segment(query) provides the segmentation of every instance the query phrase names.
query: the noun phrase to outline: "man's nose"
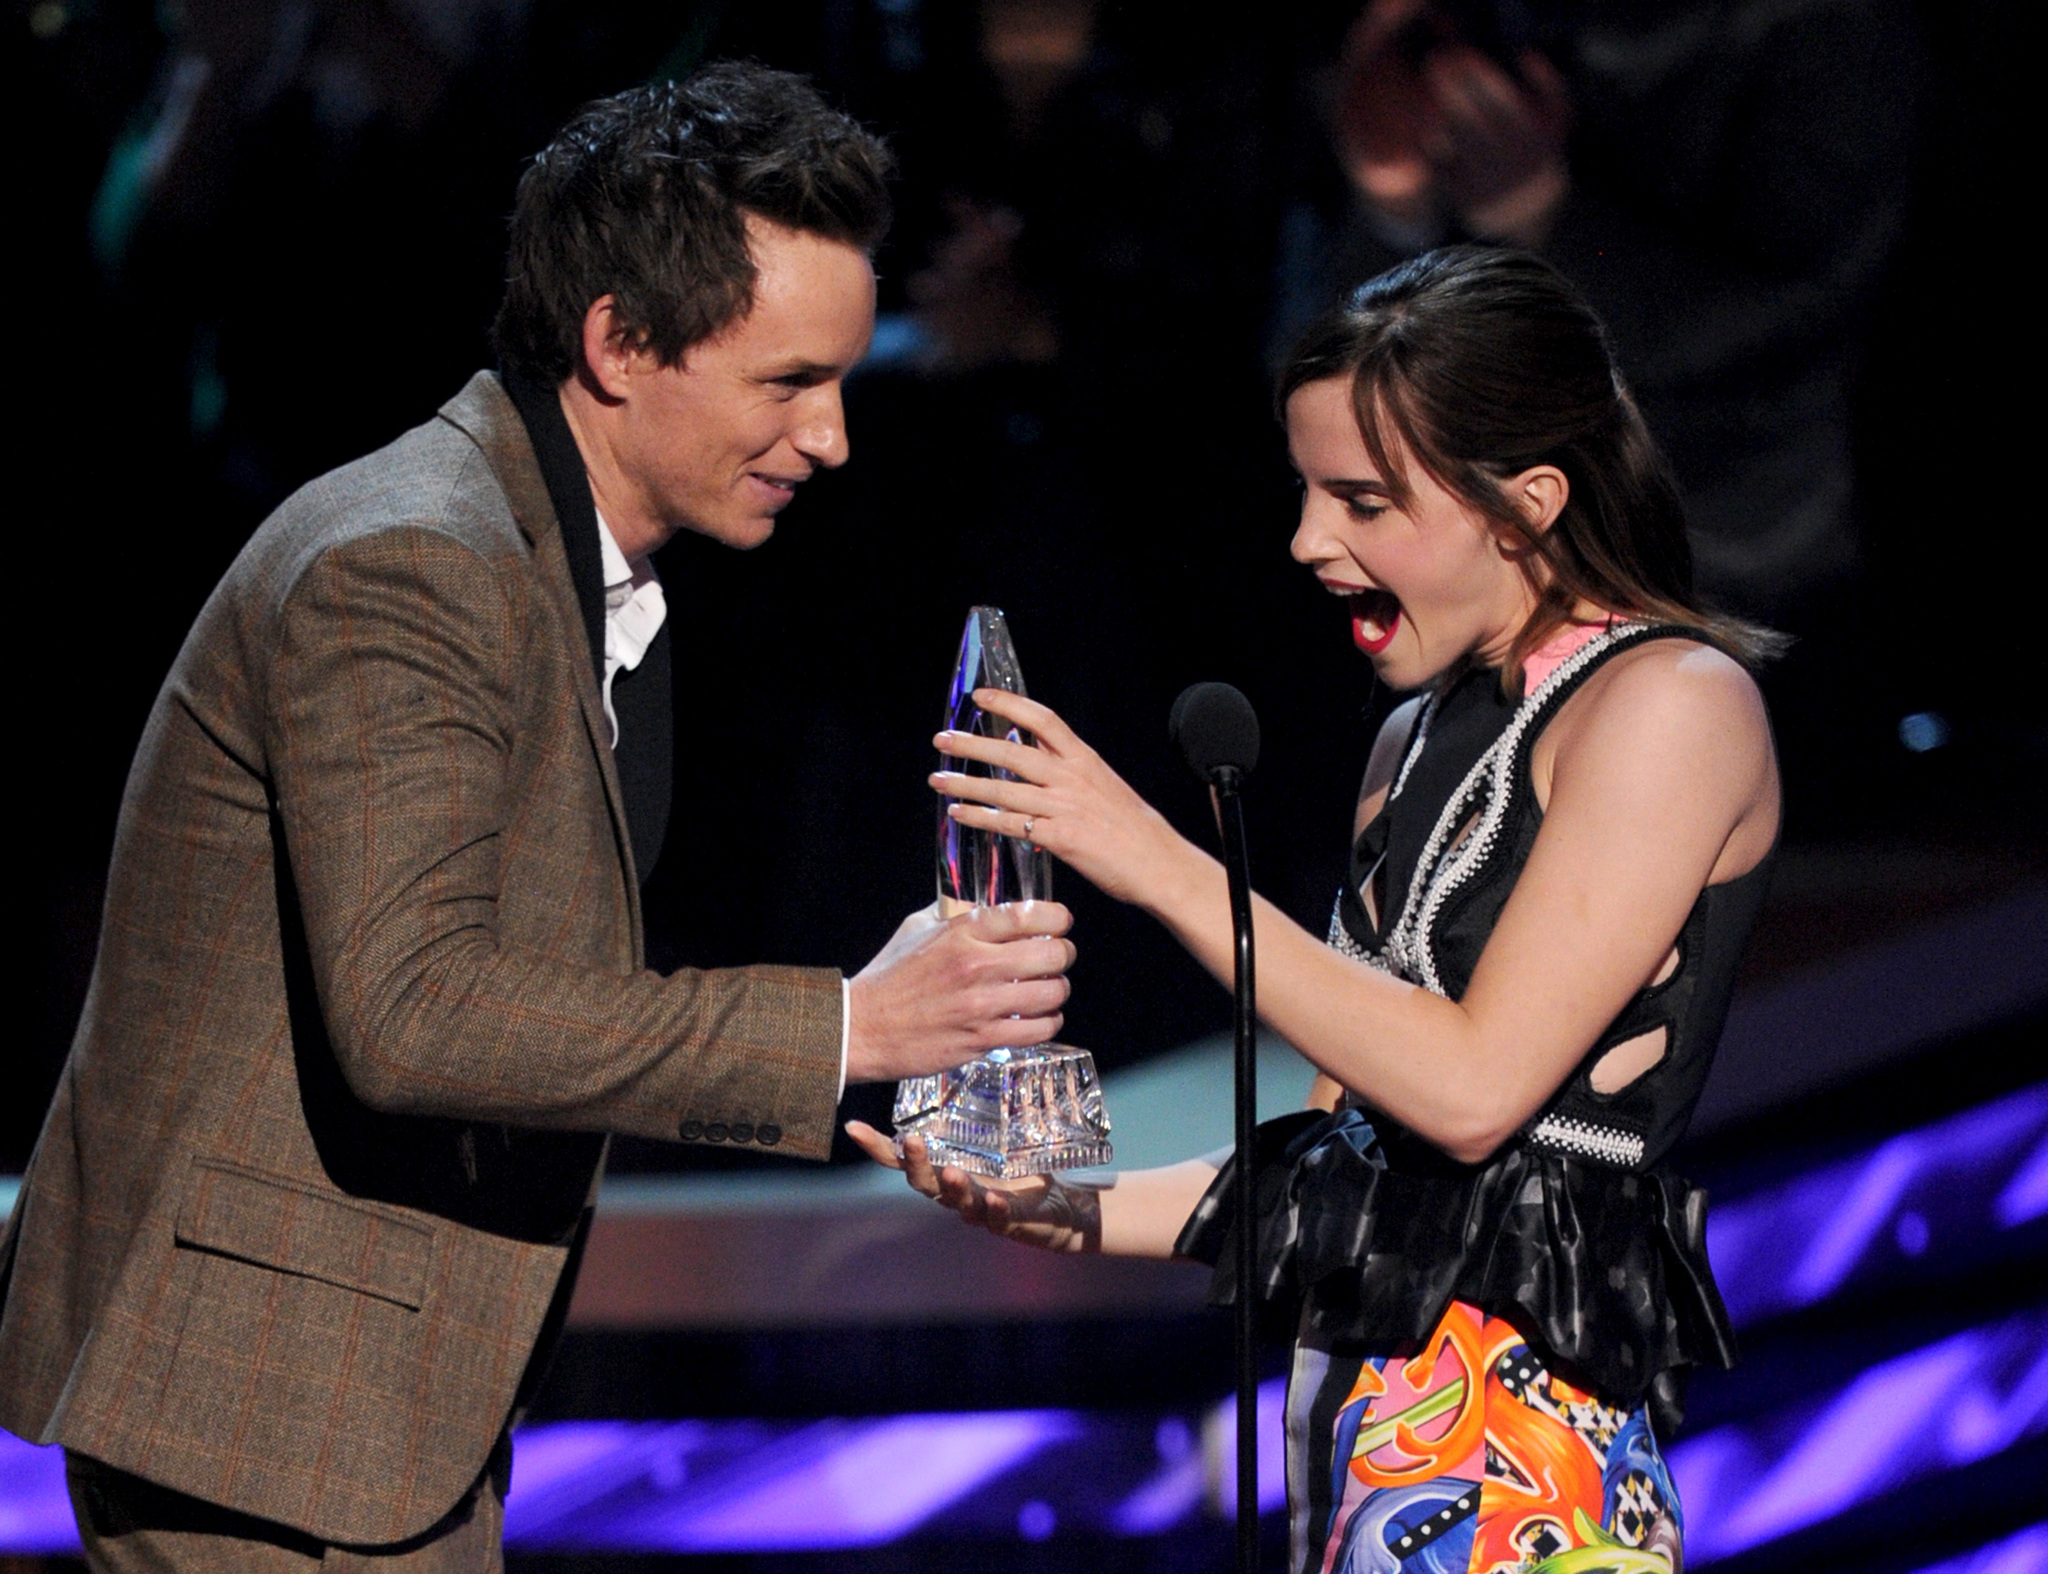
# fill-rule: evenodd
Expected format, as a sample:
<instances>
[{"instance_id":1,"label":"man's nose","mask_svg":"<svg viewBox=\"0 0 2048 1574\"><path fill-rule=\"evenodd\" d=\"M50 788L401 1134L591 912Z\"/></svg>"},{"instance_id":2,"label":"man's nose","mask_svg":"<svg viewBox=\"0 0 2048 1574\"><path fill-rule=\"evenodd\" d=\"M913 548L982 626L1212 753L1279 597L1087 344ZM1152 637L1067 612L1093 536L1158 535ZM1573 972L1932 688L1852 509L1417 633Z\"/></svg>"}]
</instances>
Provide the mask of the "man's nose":
<instances>
[{"instance_id":1,"label":"man's nose","mask_svg":"<svg viewBox=\"0 0 2048 1574\"><path fill-rule=\"evenodd\" d=\"M792 439L799 452L820 468L835 468L845 463L850 453L842 399L838 385L833 383L809 390L803 400L804 407Z\"/></svg>"}]
</instances>

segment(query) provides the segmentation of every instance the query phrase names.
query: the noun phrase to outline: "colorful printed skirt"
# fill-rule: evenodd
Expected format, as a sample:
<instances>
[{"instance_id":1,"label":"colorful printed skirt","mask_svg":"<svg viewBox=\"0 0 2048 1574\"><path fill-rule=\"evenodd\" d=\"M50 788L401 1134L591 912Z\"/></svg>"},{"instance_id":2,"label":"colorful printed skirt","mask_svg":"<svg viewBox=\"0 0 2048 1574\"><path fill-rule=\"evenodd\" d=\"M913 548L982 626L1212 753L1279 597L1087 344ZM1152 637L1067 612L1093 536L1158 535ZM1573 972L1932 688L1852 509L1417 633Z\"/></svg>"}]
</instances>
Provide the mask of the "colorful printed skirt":
<instances>
[{"instance_id":1,"label":"colorful printed skirt","mask_svg":"<svg viewBox=\"0 0 2048 1574\"><path fill-rule=\"evenodd\" d=\"M1550 1373L1514 1326L1454 1301L1428 1342L1414 1354L1374 1357L1297 1344L1286 1409L1292 1567L1302 1574L1680 1574L1682 1529L1678 1499L1644 1411L1619 1412Z\"/></svg>"}]
</instances>

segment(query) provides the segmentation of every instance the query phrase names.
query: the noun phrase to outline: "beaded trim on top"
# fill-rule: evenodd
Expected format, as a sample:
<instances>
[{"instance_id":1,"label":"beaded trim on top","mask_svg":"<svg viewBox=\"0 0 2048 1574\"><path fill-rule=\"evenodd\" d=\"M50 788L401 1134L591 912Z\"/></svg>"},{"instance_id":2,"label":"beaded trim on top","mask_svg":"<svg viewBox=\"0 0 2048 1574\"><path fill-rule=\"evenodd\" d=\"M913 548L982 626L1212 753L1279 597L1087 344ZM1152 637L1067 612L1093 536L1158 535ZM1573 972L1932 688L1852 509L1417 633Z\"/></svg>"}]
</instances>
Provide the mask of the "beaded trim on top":
<instances>
[{"instance_id":1,"label":"beaded trim on top","mask_svg":"<svg viewBox=\"0 0 2048 1574\"><path fill-rule=\"evenodd\" d=\"M1328 945L1347 958L1383 972L1392 972L1381 956L1362 945L1351 934L1342 919L1342 898L1341 893L1332 912L1327 940Z\"/></svg>"},{"instance_id":2,"label":"beaded trim on top","mask_svg":"<svg viewBox=\"0 0 2048 1574\"><path fill-rule=\"evenodd\" d=\"M1649 631L1650 623L1618 623L1581 646L1524 698L1500 736L1486 749L1445 804L1425 844L1399 914L1376 954L1368 953L1334 919L1331 942L1340 951L1409 980L1441 996L1445 995L1431 943L1431 932L1445 902L1483 867L1499 836L1513 789L1513 773L1522 741L1556 693L1615 646ZM1387 800L1397 798L1423 748L1440 699L1433 694L1418 719L1416 734ZM1455 833L1477 810L1477 820L1462 841Z\"/></svg>"},{"instance_id":3,"label":"beaded trim on top","mask_svg":"<svg viewBox=\"0 0 2048 1574\"><path fill-rule=\"evenodd\" d=\"M1526 1131L1527 1139L1535 1145L1573 1157L1589 1158L1624 1168L1632 1168L1640 1164L1646 1150L1645 1138L1641 1134L1552 1113Z\"/></svg>"}]
</instances>

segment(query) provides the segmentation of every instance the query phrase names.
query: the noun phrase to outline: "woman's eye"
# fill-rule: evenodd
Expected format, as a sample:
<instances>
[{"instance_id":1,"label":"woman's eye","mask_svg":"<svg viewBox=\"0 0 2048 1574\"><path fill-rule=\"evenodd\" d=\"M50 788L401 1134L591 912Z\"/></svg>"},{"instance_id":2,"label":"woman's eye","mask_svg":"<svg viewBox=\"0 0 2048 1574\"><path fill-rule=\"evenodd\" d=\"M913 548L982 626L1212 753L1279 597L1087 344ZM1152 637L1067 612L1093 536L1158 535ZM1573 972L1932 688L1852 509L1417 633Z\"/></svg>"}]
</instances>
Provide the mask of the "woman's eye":
<instances>
[{"instance_id":1,"label":"woman's eye","mask_svg":"<svg viewBox=\"0 0 2048 1574\"><path fill-rule=\"evenodd\" d=\"M1354 518L1366 521L1377 519L1386 511L1386 504L1364 498L1355 497L1346 500L1347 509Z\"/></svg>"}]
</instances>

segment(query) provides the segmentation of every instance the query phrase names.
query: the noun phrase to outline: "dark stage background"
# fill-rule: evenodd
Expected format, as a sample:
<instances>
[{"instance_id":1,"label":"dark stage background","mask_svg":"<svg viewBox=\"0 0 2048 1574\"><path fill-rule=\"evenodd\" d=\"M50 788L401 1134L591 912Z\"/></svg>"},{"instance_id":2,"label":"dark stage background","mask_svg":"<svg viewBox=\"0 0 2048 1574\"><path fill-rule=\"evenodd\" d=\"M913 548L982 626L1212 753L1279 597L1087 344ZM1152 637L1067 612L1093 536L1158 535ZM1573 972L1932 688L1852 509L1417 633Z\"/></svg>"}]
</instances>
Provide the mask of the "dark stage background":
<instances>
[{"instance_id":1,"label":"dark stage background","mask_svg":"<svg viewBox=\"0 0 2048 1574\"><path fill-rule=\"evenodd\" d=\"M19 911L12 1092L0 1107L0 1172L24 1165L85 991L118 792L149 701L199 603L252 528L292 488L424 419L482 363L501 272L503 221L522 162L583 99L723 53L805 70L897 143L902 218L881 260L885 313L928 348L862 374L849 394L854 463L811 484L768 546L744 557L686 538L662 554L677 640L679 813L649 901L652 948L663 964L782 960L857 968L930 886L931 807L921 783L961 614L976 599L1009 609L1033 687L1191 830L1200 805L1165 743L1164 711L1182 684L1220 676L1254 698L1269 742L1251 806L1257 883L1307 923L1323 921L1377 698L1336 610L1285 554L1294 502L1262 367L1286 215L1330 178L1312 100L1348 13L1333 5L1266 8L1258 25L1198 29L1173 5L1105 5L1078 62L1066 41L1087 5L992 5L1024 19L1000 81L972 9L840 0L762 6L142 4L12 5L5 94L17 117L14 327L22 371L11 446ZM1843 917L1864 928L1962 898L2041 860L2024 784L2039 777L2043 707L2016 335L2032 290L2009 220L2034 182L2021 148L2022 58L1995 4L1924 6L1880 95L1919 103L1917 150L1897 162L1904 219L1858 310L1869 322L1851 360L1861 572L1760 608L1804 639L1771 680L1789 768L1792 842L1887 849L1965 845L1981 853ZM1157 931L1068 880L1083 946L1068 1034L1113 1067L1226 1023L1227 1001ZM1902 716L1942 716L1947 746L1914 755L1899 743ZM1809 265L1792 252L1747 264L1765 281ZM680 1150L632 1148L624 1165L684 1164ZM1022 216L1016 243L990 243L990 213ZM1739 396L1711 415L1740 426Z\"/></svg>"},{"instance_id":2,"label":"dark stage background","mask_svg":"<svg viewBox=\"0 0 2048 1574\"><path fill-rule=\"evenodd\" d=\"M1234 681L1260 709L1267 749L1249 797L1255 883L1311 927L1325 923L1370 732L1385 707L1336 607L1286 555L1296 501L1265 386L1274 345L1305 298L1396 243L1358 230L1327 133L1348 6L1300 0L1202 24L1167 0L628 4L613 0L8 0L3 92L10 109L17 406L9 424L18 920L0 1174L24 1168L86 991L121 781L156 687L202 600L253 528L294 487L422 422L482 364L501 277L503 225L523 162L583 100L727 54L802 70L895 142L901 220L881 256L883 332L848 394L852 464L807 486L768 546L744 556L686 537L659 556L674 627L679 783L668 848L649 886L650 949L660 966L788 960L857 969L930 890L934 808L921 782L963 613L976 600L1007 608L1031 684L1192 835L1204 810L1164 735L1171 697L1198 678ZM1767 681L1788 771L1787 860L1747 968L1751 986L2008 896L2048 874L2039 820L2048 688L2038 652L2037 503L2020 337L2039 287L2013 231L2039 186L2013 5L1817 2L1778 7L1762 56L1708 61L1679 93L1574 78L1573 215L1554 243L1613 320L1624 359L1702 511L1751 521L1760 546L1719 575L1722 600L1800 636ZM1153 927L1068 878L1081 952L1066 1035L1114 1070L1228 1026L1228 1000ZM2041 1077L2039 1007L1925 1105L1862 1083L1797 1127L1881 1132ZM1839 414L1849 434L1831 549L1773 565L1770 464L1797 470ZM1562 57L1621 16L1737 20L1769 7L1588 4L1555 9ZM1739 1168L1790 1138L1771 1112L1720 1132L1701 1160ZM775 1162L631 1141L614 1146L619 1172ZM1599 222L1663 258L1654 280L1600 275ZM848 1113L884 1115L888 1089L853 1089Z\"/></svg>"}]
</instances>

